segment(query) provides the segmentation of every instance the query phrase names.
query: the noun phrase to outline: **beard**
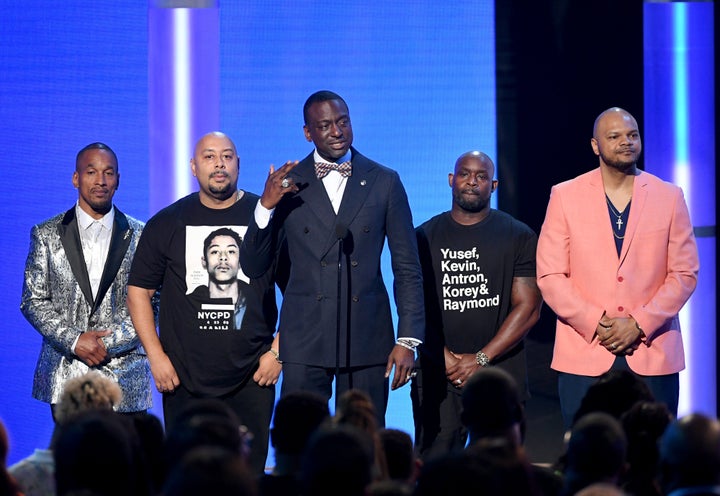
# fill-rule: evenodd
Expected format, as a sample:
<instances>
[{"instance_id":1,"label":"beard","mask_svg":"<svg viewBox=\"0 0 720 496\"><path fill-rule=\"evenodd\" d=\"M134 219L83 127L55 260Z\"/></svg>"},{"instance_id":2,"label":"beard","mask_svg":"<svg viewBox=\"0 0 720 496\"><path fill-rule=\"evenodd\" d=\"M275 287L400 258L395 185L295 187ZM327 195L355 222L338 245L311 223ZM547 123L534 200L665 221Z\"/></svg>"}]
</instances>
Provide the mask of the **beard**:
<instances>
[{"instance_id":1,"label":"beard","mask_svg":"<svg viewBox=\"0 0 720 496\"><path fill-rule=\"evenodd\" d=\"M481 211L486 208L489 202L489 199L486 199L481 196L477 195L472 195L468 197L462 195L464 194L458 192L453 194L454 203L459 206L463 210L472 213L477 213Z\"/></svg>"},{"instance_id":2,"label":"beard","mask_svg":"<svg viewBox=\"0 0 720 496\"><path fill-rule=\"evenodd\" d=\"M631 157L626 157L622 156L618 157L614 155L609 155L600 150L600 157L605 164L610 167L617 170L622 172L626 172L632 169L636 166L639 155L635 151Z\"/></svg>"},{"instance_id":3,"label":"beard","mask_svg":"<svg viewBox=\"0 0 720 496\"><path fill-rule=\"evenodd\" d=\"M211 196L219 200L225 200L231 197L236 191L236 185L230 184L229 183L222 186L217 186L209 185L208 189Z\"/></svg>"}]
</instances>

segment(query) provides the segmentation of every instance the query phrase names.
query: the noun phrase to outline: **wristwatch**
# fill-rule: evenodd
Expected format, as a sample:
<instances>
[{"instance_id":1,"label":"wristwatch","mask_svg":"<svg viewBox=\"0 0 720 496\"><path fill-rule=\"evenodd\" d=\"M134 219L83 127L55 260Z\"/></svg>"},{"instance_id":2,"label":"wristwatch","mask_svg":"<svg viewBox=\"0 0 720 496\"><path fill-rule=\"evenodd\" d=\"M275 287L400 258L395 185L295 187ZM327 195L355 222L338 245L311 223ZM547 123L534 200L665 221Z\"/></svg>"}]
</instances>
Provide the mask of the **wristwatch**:
<instances>
[{"instance_id":1,"label":"wristwatch","mask_svg":"<svg viewBox=\"0 0 720 496\"><path fill-rule=\"evenodd\" d=\"M490 359L482 350L477 352L476 357L476 362L479 366L484 367L488 367L490 364Z\"/></svg>"}]
</instances>

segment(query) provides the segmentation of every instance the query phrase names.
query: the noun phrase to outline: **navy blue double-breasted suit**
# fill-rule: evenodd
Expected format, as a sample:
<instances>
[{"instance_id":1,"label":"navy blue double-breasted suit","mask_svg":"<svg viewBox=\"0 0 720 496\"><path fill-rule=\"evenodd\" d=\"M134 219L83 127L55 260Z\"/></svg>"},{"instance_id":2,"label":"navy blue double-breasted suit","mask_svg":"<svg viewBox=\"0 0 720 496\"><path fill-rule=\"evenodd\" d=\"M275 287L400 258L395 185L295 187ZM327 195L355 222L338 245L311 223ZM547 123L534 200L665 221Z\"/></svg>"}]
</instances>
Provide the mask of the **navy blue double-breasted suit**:
<instances>
[{"instance_id":1,"label":"navy blue double-breasted suit","mask_svg":"<svg viewBox=\"0 0 720 496\"><path fill-rule=\"evenodd\" d=\"M288 174L299 189L297 193L285 195L277 206L269 225L260 230L254 220L250 224L241 248L242 270L250 277L258 277L269 268L275 256L279 256L279 279L287 279L280 316L280 356L283 362L330 368L336 366L336 339L338 323L338 271L341 276L340 333L340 367L359 367L386 364L395 341L389 298L381 272L381 256L386 238L390 250L398 318L397 337L410 337L422 340L424 336L424 309L421 271L411 213L406 193L396 172L369 159L352 149L352 174L348 179L338 213L334 211L323 184L315 175L313 154L308 155ZM343 252L338 270L340 236L344 235Z\"/></svg>"}]
</instances>

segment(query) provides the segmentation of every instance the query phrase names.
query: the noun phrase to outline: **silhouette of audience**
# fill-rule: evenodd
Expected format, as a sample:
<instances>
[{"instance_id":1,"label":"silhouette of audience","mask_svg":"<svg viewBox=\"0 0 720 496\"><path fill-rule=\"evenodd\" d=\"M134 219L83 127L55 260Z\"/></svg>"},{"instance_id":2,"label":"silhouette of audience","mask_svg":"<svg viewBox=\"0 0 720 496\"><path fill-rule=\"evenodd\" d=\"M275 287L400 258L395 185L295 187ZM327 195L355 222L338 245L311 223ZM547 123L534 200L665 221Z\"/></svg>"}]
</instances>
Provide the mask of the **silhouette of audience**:
<instances>
[{"instance_id":1,"label":"silhouette of audience","mask_svg":"<svg viewBox=\"0 0 720 496\"><path fill-rule=\"evenodd\" d=\"M224 496L257 496L257 490L256 481L249 468L247 462L239 452L216 446L200 446L190 450L171 471L163 488L162 496L197 496L201 495Z\"/></svg>"},{"instance_id":2,"label":"silhouette of audience","mask_svg":"<svg viewBox=\"0 0 720 496\"><path fill-rule=\"evenodd\" d=\"M565 484L562 494L567 495L572 495L589 486L598 483L608 484L617 486L626 468L626 457L627 443L625 434L618 420L606 413L600 412L594 412L587 414L575 422L571 431L567 448L566 465L564 475Z\"/></svg>"},{"instance_id":3,"label":"silhouette of audience","mask_svg":"<svg viewBox=\"0 0 720 496\"><path fill-rule=\"evenodd\" d=\"M412 437L406 432L398 429L388 428L383 428L378 431L378 435L380 442L380 447L385 455L389 479L401 482L411 487L415 484L421 464L420 460L416 456L414 451Z\"/></svg>"},{"instance_id":4,"label":"silhouette of audience","mask_svg":"<svg viewBox=\"0 0 720 496\"><path fill-rule=\"evenodd\" d=\"M165 433L159 419L151 414L126 416L112 411L121 400L121 390L113 381L94 371L68 382L55 410L57 425L48 450L40 450L6 470L8 436L0 421L0 495L25 496L43 495L78 496L181 496L201 494L252 496L320 496L341 494L351 496L417 496L459 493L479 494L608 496L626 494L636 496L674 496L692 494L720 496L720 421L697 413L674 421L666 406L653 400L649 389L640 378L626 371L609 371L588 390L568 436L561 475L529 462L523 447L526 426L525 411L515 379L499 368L480 368L466 383L462 393L462 420L471 440L466 450L420 463L414 452L410 434L396 429L377 427L374 405L362 391L349 390L339 399L337 413L331 419L326 399L302 390L282 397L276 405L271 436L276 458L272 473L256 478L247 466L251 437L233 411L220 401L211 399L195 401L179 414L172 430Z\"/></svg>"},{"instance_id":5,"label":"silhouette of audience","mask_svg":"<svg viewBox=\"0 0 720 496\"><path fill-rule=\"evenodd\" d=\"M270 436L275 455L275 466L270 474L261 475L259 481L259 493L263 496L287 496L296 495L300 493L299 480L301 457L311 435L325 422L330 418L327 401L321 395L308 391L297 391L286 394L279 399L275 407L273 426L270 431Z\"/></svg>"},{"instance_id":6,"label":"silhouette of audience","mask_svg":"<svg viewBox=\"0 0 720 496\"><path fill-rule=\"evenodd\" d=\"M47 449L35 449L34 453L13 465L9 470L17 481L25 496L42 496L55 494L55 464L53 456L53 448L63 427L72 421L74 416L84 411L99 410L112 411L122 400L122 390L116 382L97 371L90 371L85 374L68 380L63 386L63 390L59 400L54 409L54 414L56 422L52 436Z\"/></svg>"},{"instance_id":7,"label":"silhouette of audience","mask_svg":"<svg viewBox=\"0 0 720 496\"><path fill-rule=\"evenodd\" d=\"M9 440L7 431L1 419L0 420L0 495L15 496L21 496L23 494L14 478L8 471L6 466L9 449Z\"/></svg>"},{"instance_id":8,"label":"silhouette of audience","mask_svg":"<svg viewBox=\"0 0 720 496\"><path fill-rule=\"evenodd\" d=\"M101 496L149 496L153 494L151 479L145 464L138 436L130 419L113 411L105 410L87 410L74 415L62 427L53 448L57 496L64 496L79 491L90 491Z\"/></svg>"},{"instance_id":9,"label":"silhouette of audience","mask_svg":"<svg viewBox=\"0 0 720 496\"><path fill-rule=\"evenodd\" d=\"M655 401L653 394L643 379L627 370L618 369L609 371L601 375L588 389L574 418L573 423L589 413L594 412L604 412L619 420L623 414L639 401L651 402Z\"/></svg>"},{"instance_id":10,"label":"silhouette of audience","mask_svg":"<svg viewBox=\"0 0 720 496\"><path fill-rule=\"evenodd\" d=\"M303 494L309 496L333 496L340 494L347 496L364 496L366 489L373 480L374 452L373 438L367 432L348 424L335 424L320 427L311 437L302 459L300 481Z\"/></svg>"},{"instance_id":11,"label":"silhouette of audience","mask_svg":"<svg viewBox=\"0 0 720 496\"><path fill-rule=\"evenodd\" d=\"M720 495L720 421L702 414L691 414L672 422L661 437L660 446L659 475L662 489L667 496L684 495Z\"/></svg>"},{"instance_id":12,"label":"silhouette of audience","mask_svg":"<svg viewBox=\"0 0 720 496\"><path fill-rule=\"evenodd\" d=\"M632 406L620 419L628 441L627 452L628 469L621 481L621 486L626 492L635 496L659 496L663 494L658 481L659 443L660 438L672 420L672 416L665 403L641 401Z\"/></svg>"},{"instance_id":13,"label":"silhouette of audience","mask_svg":"<svg viewBox=\"0 0 720 496\"><path fill-rule=\"evenodd\" d=\"M469 443L471 448L481 443L486 446L499 445L507 445L508 453L499 451L506 463L511 453L518 458L515 462L528 468L533 485L539 493L548 496L557 496L561 490L563 482L560 476L547 467L529 464L523 449L526 426L525 412L518 386L514 378L508 373L497 367L482 368L473 374L464 386L461 398L463 409L461 415L461 421L468 431ZM494 452L486 449L483 456L488 457Z\"/></svg>"}]
</instances>

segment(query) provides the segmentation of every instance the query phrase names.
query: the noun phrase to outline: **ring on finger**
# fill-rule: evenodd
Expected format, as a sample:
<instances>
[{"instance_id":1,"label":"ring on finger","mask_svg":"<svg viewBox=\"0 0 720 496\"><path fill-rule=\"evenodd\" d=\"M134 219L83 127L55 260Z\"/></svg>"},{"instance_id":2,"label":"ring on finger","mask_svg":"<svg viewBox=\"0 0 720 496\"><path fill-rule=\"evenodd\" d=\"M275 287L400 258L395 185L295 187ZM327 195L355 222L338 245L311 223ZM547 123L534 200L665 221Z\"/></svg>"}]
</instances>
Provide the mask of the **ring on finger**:
<instances>
[{"instance_id":1,"label":"ring on finger","mask_svg":"<svg viewBox=\"0 0 720 496\"><path fill-rule=\"evenodd\" d=\"M455 382L459 385L463 384L462 383L462 380L458 378Z\"/></svg>"},{"instance_id":2,"label":"ring on finger","mask_svg":"<svg viewBox=\"0 0 720 496\"><path fill-rule=\"evenodd\" d=\"M618 346L617 345L616 343L613 343L611 346L612 349L615 350L616 350Z\"/></svg>"},{"instance_id":3,"label":"ring on finger","mask_svg":"<svg viewBox=\"0 0 720 496\"><path fill-rule=\"evenodd\" d=\"M282 188L287 188L290 186L290 182L288 178L289 177L286 177L282 179L281 184Z\"/></svg>"}]
</instances>

